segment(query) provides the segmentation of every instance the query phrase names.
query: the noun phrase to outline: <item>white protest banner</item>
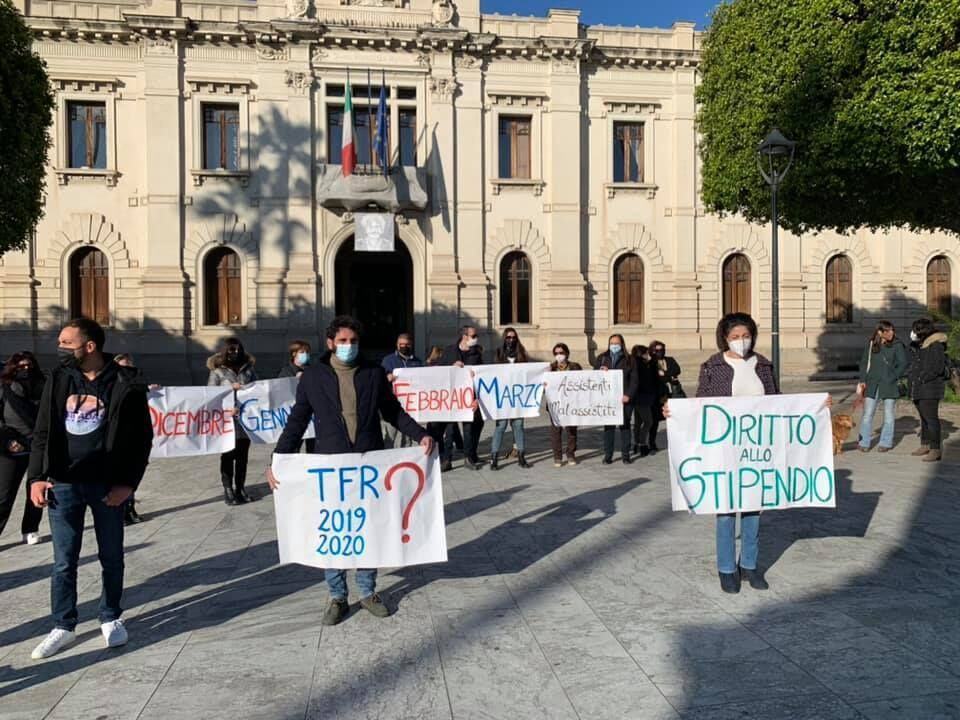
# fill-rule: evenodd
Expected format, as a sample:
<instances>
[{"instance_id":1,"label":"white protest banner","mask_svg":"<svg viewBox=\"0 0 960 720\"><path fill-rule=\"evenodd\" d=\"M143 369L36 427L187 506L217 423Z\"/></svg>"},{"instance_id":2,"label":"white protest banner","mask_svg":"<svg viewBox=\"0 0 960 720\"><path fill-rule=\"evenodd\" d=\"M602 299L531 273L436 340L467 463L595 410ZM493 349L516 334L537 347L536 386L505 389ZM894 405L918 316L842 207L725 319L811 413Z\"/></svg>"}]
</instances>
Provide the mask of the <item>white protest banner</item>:
<instances>
[{"instance_id":1,"label":"white protest banner","mask_svg":"<svg viewBox=\"0 0 960 720\"><path fill-rule=\"evenodd\" d=\"M622 425L624 411L623 398L623 372L619 370L600 371L592 370L547 373L545 393L547 407L553 424L561 427L583 426Z\"/></svg>"},{"instance_id":2,"label":"white protest banner","mask_svg":"<svg viewBox=\"0 0 960 720\"><path fill-rule=\"evenodd\" d=\"M545 375L549 367L549 363L508 363L479 366L472 366L468 369L474 373L474 384L478 401L483 418L496 420L535 417L539 416L541 400L543 395Z\"/></svg>"},{"instance_id":3,"label":"white protest banner","mask_svg":"<svg viewBox=\"0 0 960 720\"><path fill-rule=\"evenodd\" d=\"M224 453L233 450L235 446L234 419L229 411L233 408L233 390L216 387L166 387L148 392L148 404L154 432L151 458L163 458Z\"/></svg>"},{"instance_id":4,"label":"white protest banner","mask_svg":"<svg viewBox=\"0 0 960 720\"><path fill-rule=\"evenodd\" d=\"M245 386L236 393L239 410L237 422L243 429L252 442L268 444L275 443L279 440L294 405L298 378L291 377L256 382ZM316 437L312 421L302 437L306 439Z\"/></svg>"},{"instance_id":5,"label":"white protest banner","mask_svg":"<svg viewBox=\"0 0 960 720\"><path fill-rule=\"evenodd\" d=\"M475 401L475 392L470 369L451 366L444 367L397 368L394 372L393 390L403 409L419 423L436 422L469 421L474 417L471 407Z\"/></svg>"},{"instance_id":6,"label":"white protest banner","mask_svg":"<svg viewBox=\"0 0 960 720\"><path fill-rule=\"evenodd\" d=\"M322 455L300 454L274 454L272 468L279 484L274 494L280 562L339 569L393 567L447 561L447 551L441 477L437 455L426 456L420 447L355 454Z\"/></svg>"},{"instance_id":7,"label":"white protest banner","mask_svg":"<svg viewBox=\"0 0 960 720\"><path fill-rule=\"evenodd\" d=\"M673 509L709 514L801 507L836 507L831 414L825 406L826 394L815 394L685 399L669 400L670 417L667 424Z\"/></svg>"}]
</instances>

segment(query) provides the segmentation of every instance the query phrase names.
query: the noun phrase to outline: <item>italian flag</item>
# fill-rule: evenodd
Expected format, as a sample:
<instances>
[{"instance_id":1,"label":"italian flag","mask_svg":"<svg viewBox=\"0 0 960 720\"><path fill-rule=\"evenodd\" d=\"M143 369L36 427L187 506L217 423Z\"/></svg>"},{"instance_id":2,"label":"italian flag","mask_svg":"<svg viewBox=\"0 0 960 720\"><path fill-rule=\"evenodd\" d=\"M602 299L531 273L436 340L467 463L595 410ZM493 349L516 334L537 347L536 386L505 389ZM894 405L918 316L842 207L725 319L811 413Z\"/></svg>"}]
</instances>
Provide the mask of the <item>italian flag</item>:
<instances>
[{"instance_id":1,"label":"italian flag","mask_svg":"<svg viewBox=\"0 0 960 720\"><path fill-rule=\"evenodd\" d=\"M341 158L342 172L343 176L348 176L353 174L357 160L355 143L354 142L354 129L352 99L350 84L348 78L346 86L342 138Z\"/></svg>"}]
</instances>

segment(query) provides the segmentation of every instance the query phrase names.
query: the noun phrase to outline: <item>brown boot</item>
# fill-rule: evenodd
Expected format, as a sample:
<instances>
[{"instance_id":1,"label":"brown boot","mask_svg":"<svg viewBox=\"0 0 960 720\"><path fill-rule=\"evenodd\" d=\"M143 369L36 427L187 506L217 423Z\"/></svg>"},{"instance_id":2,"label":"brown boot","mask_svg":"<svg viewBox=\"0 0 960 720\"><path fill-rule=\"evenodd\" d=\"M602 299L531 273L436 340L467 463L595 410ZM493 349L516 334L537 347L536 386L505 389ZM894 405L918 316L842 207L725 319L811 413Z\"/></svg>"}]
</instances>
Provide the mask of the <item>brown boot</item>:
<instances>
[{"instance_id":1,"label":"brown boot","mask_svg":"<svg viewBox=\"0 0 960 720\"><path fill-rule=\"evenodd\" d=\"M942 454L940 449L931 449L922 459L923 462L936 462L941 460Z\"/></svg>"},{"instance_id":2,"label":"brown boot","mask_svg":"<svg viewBox=\"0 0 960 720\"><path fill-rule=\"evenodd\" d=\"M912 456L922 456L927 455L930 451L929 446L925 445L921 445L919 448L911 453Z\"/></svg>"}]
</instances>

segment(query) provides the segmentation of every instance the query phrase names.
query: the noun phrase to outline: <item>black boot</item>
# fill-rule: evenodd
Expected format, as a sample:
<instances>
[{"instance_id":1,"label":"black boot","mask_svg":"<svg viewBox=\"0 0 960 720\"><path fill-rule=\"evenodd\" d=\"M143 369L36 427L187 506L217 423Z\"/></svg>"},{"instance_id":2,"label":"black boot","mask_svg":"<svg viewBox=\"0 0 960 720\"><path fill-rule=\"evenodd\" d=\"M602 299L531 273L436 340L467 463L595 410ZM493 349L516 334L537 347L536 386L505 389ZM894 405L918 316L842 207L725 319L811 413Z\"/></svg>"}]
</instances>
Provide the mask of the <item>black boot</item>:
<instances>
[{"instance_id":1,"label":"black boot","mask_svg":"<svg viewBox=\"0 0 960 720\"><path fill-rule=\"evenodd\" d=\"M646 446L640 446L639 451L639 455L642 459L643 458L647 457L650 453L650 449Z\"/></svg>"},{"instance_id":2,"label":"black boot","mask_svg":"<svg viewBox=\"0 0 960 720\"><path fill-rule=\"evenodd\" d=\"M622 460L623 464L627 465L632 464L633 461L631 455L628 453L624 453L622 457Z\"/></svg>"},{"instance_id":3,"label":"black boot","mask_svg":"<svg viewBox=\"0 0 960 720\"><path fill-rule=\"evenodd\" d=\"M770 588L762 573L759 569L749 570L751 569L740 568L740 577L746 579L751 588L758 590L765 590Z\"/></svg>"},{"instance_id":4,"label":"black boot","mask_svg":"<svg viewBox=\"0 0 960 720\"><path fill-rule=\"evenodd\" d=\"M519 451L518 456L518 463L519 467L524 468L530 468L531 464L526 461L525 454Z\"/></svg>"},{"instance_id":5,"label":"black boot","mask_svg":"<svg viewBox=\"0 0 960 720\"><path fill-rule=\"evenodd\" d=\"M721 588L725 593L735 594L739 593L741 584L739 572L731 573L727 573L719 572L719 576Z\"/></svg>"},{"instance_id":6,"label":"black boot","mask_svg":"<svg viewBox=\"0 0 960 720\"><path fill-rule=\"evenodd\" d=\"M224 501L226 505L231 506L235 506L239 504L234 492L233 488L225 486L223 489L224 495Z\"/></svg>"},{"instance_id":7,"label":"black boot","mask_svg":"<svg viewBox=\"0 0 960 720\"><path fill-rule=\"evenodd\" d=\"M235 498L238 504L243 504L251 502L251 498L245 491L244 485L238 485L234 492Z\"/></svg>"},{"instance_id":8,"label":"black boot","mask_svg":"<svg viewBox=\"0 0 960 720\"><path fill-rule=\"evenodd\" d=\"M498 458L498 454L494 453L491 457L490 468L493 471L498 471L499 469Z\"/></svg>"}]
</instances>

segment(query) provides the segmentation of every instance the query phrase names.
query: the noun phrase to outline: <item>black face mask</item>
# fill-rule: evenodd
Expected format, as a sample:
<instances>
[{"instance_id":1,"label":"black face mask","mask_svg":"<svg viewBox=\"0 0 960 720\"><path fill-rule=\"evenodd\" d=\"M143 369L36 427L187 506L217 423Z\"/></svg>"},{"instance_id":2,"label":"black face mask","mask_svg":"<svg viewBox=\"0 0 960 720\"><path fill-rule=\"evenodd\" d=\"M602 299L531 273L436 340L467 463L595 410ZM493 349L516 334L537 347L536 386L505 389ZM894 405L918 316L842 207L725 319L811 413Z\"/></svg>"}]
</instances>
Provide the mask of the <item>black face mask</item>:
<instances>
[{"instance_id":1,"label":"black face mask","mask_svg":"<svg viewBox=\"0 0 960 720\"><path fill-rule=\"evenodd\" d=\"M409 346L398 346L398 353L402 356L406 358L412 356L412 348Z\"/></svg>"},{"instance_id":2,"label":"black face mask","mask_svg":"<svg viewBox=\"0 0 960 720\"><path fill-rule=\"evenodd\" d=\"M226 360L232 364L236 364L240 362L242 357L242 352L238 349L231 349L226 352Z\"/></svg>"},{"instance_id":3,"label":"black face mask","mask_svg":"<svg viewBox=\"0 0 960 720\"><path fill-rule=\"evenodd\" d=\"M73 368L78 368L82 362L82 358L78 358L73 349L65 348L58 348L57 352L59 364L63 367L68 369Z\"/></svg>"},{"instance_id":4,"label":"black face mask","mask_svg":"<svg viewBox=\"0 0 960 720\"><path fill-rule=\"evenodd\" d=\"M14 375L14 379L22 384L31 380L32 374L29 369L19 369Z\"/></svg>"},{"instance_id":5,"label":"black face mask","mask_svg":"<svg viewBox=\"0 0 960 720\"><path fill-rule=\"evenodd\" d=\"M660 348L655 350L654 350L652 354L654 357L661 358L665 356L665 348Z\"/></svg>"},{"instance_id":6,"label":"black face mask","mask_svg":"<svg viewBox=\"0 0 960 720\"><path fill-rule=\"evenodd\" d=\"M518 341L515 339L507 339L505 342L505 346L508 348L513 349L517 347Z\"/></svg>"}]
</instances>

